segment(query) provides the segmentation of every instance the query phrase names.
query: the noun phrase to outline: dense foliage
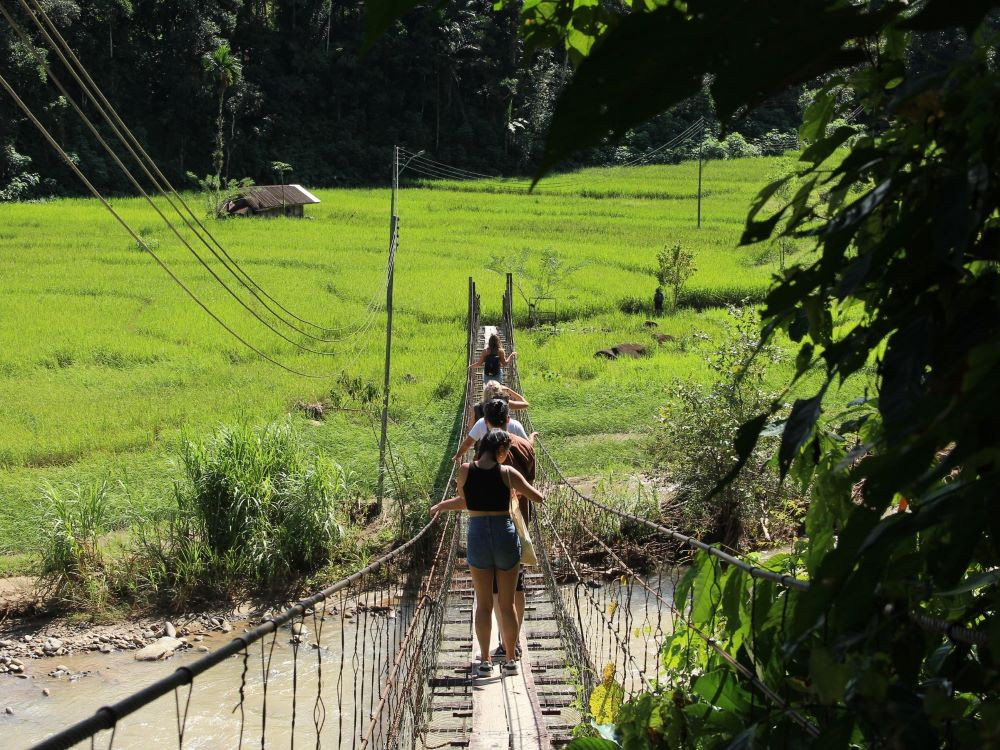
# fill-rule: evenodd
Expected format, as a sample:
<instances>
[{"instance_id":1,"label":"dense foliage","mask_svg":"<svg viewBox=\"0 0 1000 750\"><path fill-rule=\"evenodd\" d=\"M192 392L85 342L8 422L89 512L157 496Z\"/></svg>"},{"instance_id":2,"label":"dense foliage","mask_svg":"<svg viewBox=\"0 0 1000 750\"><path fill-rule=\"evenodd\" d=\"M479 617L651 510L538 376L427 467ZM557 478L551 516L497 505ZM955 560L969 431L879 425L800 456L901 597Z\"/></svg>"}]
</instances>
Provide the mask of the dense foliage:
<instances>
[{"instance_id":1,"label":"dense foliage","mask_svg":"<svg viewBox=\"0 0 1000 750\"><path fill-rule=\"evenodd\" d=\"M284 421L257 429L242 425L220 427L209 440L181 440L179 461L184 467L185 479L176 483L174 506L151 513L137 505L134 488L125 480L112 485L105 480L71 488L48 487L46 494L50 507L42 550L42 581L50 586L57 601L79 610L101 611L109 605L157 603L183 609L193 598L226 596L273 582L295 580L337 560L338 548L350 526L346 509L352 489L342 468L322 453L307 450L293 423ZM131 511L123 518L112 513L114 503L123 503Z\"/></svg>"},{"instance_id":2,"label":"dense foliage","mask_svg":"<svg viewBox=\"0 0 1000 750\"><path fill-rule=\"evenodd\" d=\"M784 540L793 536L804 509L799 488L779 481L778 471L771 460L774 438L761 442L739 476L711 499L706 499L721 476L725 475L736 459L731 438L740 425L770 405L778 395L765 382L766 368L780 357L780 349L769 345L747 364L758 343L758 325L751 308L731 308L726 334L707 365L718 378L709 385L678 379L668 389L670 400L661 411L661 423L652 449L657 468L678 485L667 512L672 524L687 533L737 549Z\"/></svg>"},{"instance_id":3,"label":"dense foliage","mask_svg":"<svg viewBox=\"0 0 1000 750\"><path fill-rule=\"evenodd\" d=\"M359 52L364 24L359 0L216 0L178 3L161 0L42 0L42 4L98 83L172 181L194 187L185 174L250 177L263 184L278 181L275 159L292 166L283 178L316 186L387 182L393 144L428 150L437 160L492 173L525 171L537 163L554 101L569 72L563 55L546 50L527 52L517 33L517 7L496 11L485 0L469 0L439 8L418 6L387 31L363 57ZM118 193L128 189L112 163L47 80L29 51L6 22L0 24L0 69L100 188ZM80 191L76 181L5 95L0 97L0 200ZM573 158L573 164L625 161L663 144L702 115L709 115L708 135L719 134L710 99L700 95L631 134L622 148L606 147ZM758 140L767 154L785 148L801 114L797 91L792 89L740 127L747 139ZM46 47L18 0L6 0L5 6L30 34L38 51ZM721 145L711 140L710 156L748 155L754 151L733 140ZM674 160L693 153L690 145L659 154L660 160ZM61 82L73 84L51 51L46 55Z\"/></svg>"},{"instance_id":4,"label":"dense foliage","mask_svg":"<svg viewBox=\"0 0 1000 750\"><path fill-rule=\"evenodd\" d=\"M257 430L244 426L221 428L210 442L183 440L181 451L189 486L178 490L178 511L188 519L210 556L255 581L312 570L328 561L333 544L340 538L341 532L337 519L338 501L347 494L346 480L341 468L325 456L308 456L305 446L289 424L276 424Z\"/></svg>"},{"instance_id":5,"label":"dense foliage","mask_svg":"<svg viewBox=\"0 0 1000 750\"><path fill-rule=\"evenodd\" d=\"M826 82L807 111L801 134L806 142L794 196L775 211L771 199L792 177L776 181L762 192L748 217L745 244L778 236L815 240L817 253L782 271L765 304L763 344L780 328L801 344L794 381L815 367L826 376L814 396L793 402L776 456L780 472L813 489L801 559L811 585L805 592L786 590L702 559L676 594L679 607L695 606L664 656L667 679L658 691L622 708L617 737L626 747L739 746L997 747L1000 743L1000 638L998 566L998 423L993 406L1000 355L998 249L1000 198L1000 73L997 66L997 21L990 2L850 3L799 0L769 3L690 0L631 15L599 37L556 106L544 166L610 135L620 136L638 123L698 90L707 73L721 112L732 113L794 83L822 76ZM828 388L874 363L877 393L834 420L821 418ZM709 496L718 497L752 456L763 431L783 406L781 397L740 427L734 441L738 464ZM875 119L871 135L847 126L828 128L846 93ZM773 691L768 699L709 643L690 649L694 630L715 635L741 666ZM553 13L553 26L568 23Z\"/></svg>"}]
</instances>

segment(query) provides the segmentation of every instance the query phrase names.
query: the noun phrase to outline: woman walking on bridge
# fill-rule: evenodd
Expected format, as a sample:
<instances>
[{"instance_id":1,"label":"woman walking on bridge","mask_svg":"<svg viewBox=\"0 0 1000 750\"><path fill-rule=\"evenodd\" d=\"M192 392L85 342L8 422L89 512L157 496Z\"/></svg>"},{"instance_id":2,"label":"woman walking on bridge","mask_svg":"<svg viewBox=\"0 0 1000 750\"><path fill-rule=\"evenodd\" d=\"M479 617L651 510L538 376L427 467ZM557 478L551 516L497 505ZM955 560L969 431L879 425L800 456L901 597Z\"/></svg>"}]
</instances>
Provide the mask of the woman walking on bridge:
<instances>
[{"instance_id":1,"label":"woman walking on bridge","mask_svg":"<svg viewBox=\"0 0 1000 750\"><path fill-rule=\"evenodd\" d=\"M513 350L508 356L495 333L488 338L487 347L480 354L479 359L468 368L471 370L479 366L483 366L485 380L494 379L503 385L504 379L504 370L517 355Z\"/></svg>"},{"instance_id":2,"label":"woman walking on bridge","mask_svg":"<svg viewBox=\"0 0 1000 750\"><path fill-rule=\"evenodd\" d=\"M510 512L512 489L530 501L541 502L545 498L516 469L503 465L510 448L510 435L502 429L493 429L482 439L480 455L475 461L461 465L457 481L458 496L441 502L431 508L432 515L443 511L467 509L470 516L468 527L467 556L475 593L476 604L474 623L481 656L477 672L483 676L491 675L493 666L490 653L494 574L497 582L497 608L501 639L506 655L516 654L518 627L514 603L515 589L520 567L521 545ZM517 673L517 662L510 659L501 666L505 674Z\"/></svg>"}]
</instances>

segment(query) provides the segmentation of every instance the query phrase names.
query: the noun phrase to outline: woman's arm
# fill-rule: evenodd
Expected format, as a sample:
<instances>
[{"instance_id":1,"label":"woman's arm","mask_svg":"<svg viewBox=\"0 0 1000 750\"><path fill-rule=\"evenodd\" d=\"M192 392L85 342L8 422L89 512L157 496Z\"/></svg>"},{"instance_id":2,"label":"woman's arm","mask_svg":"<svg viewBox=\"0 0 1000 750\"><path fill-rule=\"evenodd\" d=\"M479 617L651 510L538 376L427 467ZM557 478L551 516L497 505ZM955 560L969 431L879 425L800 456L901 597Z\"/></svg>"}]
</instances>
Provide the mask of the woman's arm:
<instances>
[{"instance_id":1,"label":"woman's arm","mask_svg":"<svg viewBox=\"0 0 1000 750\"><path fill-rule=\"evenodd\" d=\"M523 395L515 391L511 388L507 386L502 386L508 397L511 402L516 401L521 401L527 403Z\"/></svg>"},{"instance_id":2,"label":"woman's arm","mask_svg":"<svg viewBox=\"0 0 1000 750\"><path fill-rule=\"evenodd\" d=\"M509 487L517 492L523 497L534 502L543 502L546 496L537 490L515 469L508 466L503 466L503 474Z\"/></svg>"},{"instance_id":3,"label":"woman's arm","mask_svg":"<svg viewBox=\"0 0 1000 750\"><path fill-rule=\"evenodd\" d=\"M467 510L467 501L462 497L453 497L440 502L431 507L430 511L431 515L435 515L441 512L457 510Z\"/></svg>"},{"instance_id":4,"label":"woman's arm","mask_svg":"<svg viewBox=\"0 0 1000 750\"><path fill-rule=\"evenodd\" d=\"M509 387L503 386L504 391L508 398L508 405L510 409L527 409L530 405L524 397Z\"/></svg>"},{"instance_id":5,"label":"woman's arm","mask_svg":"<svg viewBox=\"0 0 1000 750\"><path fill-rule=\"evenodd\" d=\"M457 450L452 459L455 464L460 463L462 457L466 452L469 449L474 445L475 439L470 436L467 436L460 445Z\"/></svg>"},{"instance_id":6,"label":"woman's arm","mask_svg":"<svg viewBox=\"0 0 1000 750\"><path fill-rule=\"evenodd\" d=\"M489 430L484 418L480 418L472 427L467 436L461 443L453 457L453 462L458 464L465 452L473 446L476 441L485 437Z\"/></svg>"},{"instance_id":7,"label":"woman's arm","mask_svg":"<svg viewBox=\"0 0 1000 750\"><path fill-rule=\"evenodd\" d=\"M510 363L516 356L516 351L512 351L510 354L503 357L503 366L508 367Z\"/></svg>"},{"instance_id":8,"label":"woman's arm","mask_svg":"<svg viewBox=\"0 0 1000 750\"><path fill-rule=\"evenodd\" d=\"M480 352L477 361L469 366L470 370L482 365L485 361L488 352L489 351L485 349Z\"/></svg>"}]
</instances>

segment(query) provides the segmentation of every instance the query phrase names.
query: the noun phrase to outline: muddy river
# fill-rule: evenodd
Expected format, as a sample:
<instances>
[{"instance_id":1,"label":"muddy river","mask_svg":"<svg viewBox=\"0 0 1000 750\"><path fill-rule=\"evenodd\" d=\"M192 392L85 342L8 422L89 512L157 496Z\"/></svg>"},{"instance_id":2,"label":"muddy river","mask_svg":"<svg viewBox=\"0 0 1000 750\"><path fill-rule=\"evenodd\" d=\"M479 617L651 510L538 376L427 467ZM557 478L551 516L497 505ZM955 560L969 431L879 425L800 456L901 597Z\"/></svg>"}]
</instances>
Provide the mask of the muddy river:
<instances>
[{"instance_id":1,"label":"muddy river","mask_svg":"<svg viewBox=\"0 0 1000 750\"><path fill-rule=\"evenodd\" d=\"M184 749L240 747L241 726L243 747L260 747L263 734L267 745L278 747L315 747L318 730L325 747L336 747L340 738L348 743L365 730L375 701L380 674L386 670L397 649L408 613L405 607L395 617L358 615L356 625L331 616L324 624L319 648L314 633L304 633L296 655L289 627L282 628L272 646L270 636L250 648L248 659L236 655L196 678L189 698L186 686L161 698L119 721L114 737L114 748L178 748L180 716ZM53 658L24 660L26 679L5 675L0 680L0 749L13 750L25 748L90 715L101 706L115 702L205 654L192 649L179 652L166 661L136 662L133 652L84 652ZM208 636L199 644L214 650L229 641L232 634ZM112 732L101 732L95 747L108 747ZM49 676L59 665L68 668L69 675ZM239 702L242 683L244 700Z\"/></svg>"},{"instance_id":2,"label":"muddy river","mask_svg":"<svg viewBox=\"0 0 1000 750\"><path fill-rule=\"evenodd\" d=\"M265 744L275 747L315 747L318 731L324 747L349 746L366 728L377 698L378 683L391 664L410 612L405 605L392 618L359 612L356 623L328 616L319 639L313 632L304 633L297 654L287 625L272 642L270 636L252 646L247 660L237 655L196 678L189 698L186 686L120 720L114 736L114 748L178 748L178 724L183 725L183 748L234 748L242 746L259 747L263 733ZM204 654L192 649L179 652L165 662L138 662L130 651L110 653L81 652L54 658L24 659L26 677L0 676L0 750L23 749L86 717L102 705L114 703ZM614 579L594 588L561 587L565 606L581 627L595 665L616 664L616 679L630 693L655 676L658 650L673 624L655 596L633 583L627 587ZM677 573L667 570L648 579L649 588L670 601ZM208 634L199 645L214 650L229 641L232 634ZM109 747L111 731L99 734L95 747ZM69 675L50 676L57 666L67 667Z\"/></svg>"}]
</instances>

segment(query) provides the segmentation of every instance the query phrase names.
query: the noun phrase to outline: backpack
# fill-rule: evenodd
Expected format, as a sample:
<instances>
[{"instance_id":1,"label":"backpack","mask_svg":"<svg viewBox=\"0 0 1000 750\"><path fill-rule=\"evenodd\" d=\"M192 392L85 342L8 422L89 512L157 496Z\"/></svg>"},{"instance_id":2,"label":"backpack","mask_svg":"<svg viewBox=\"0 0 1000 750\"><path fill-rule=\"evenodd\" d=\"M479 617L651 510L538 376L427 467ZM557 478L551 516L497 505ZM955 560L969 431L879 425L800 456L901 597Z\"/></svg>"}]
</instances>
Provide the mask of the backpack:
<instances>
[{"instance_id":1,"label":"backpack","mask_svg":"<svg viewBox=\"0 0 1000 750\"><path fill-rule=\"evenodd\" d=\"M491 353L486 358L484 364L484 374L488 376L495 376L499 375L501 368L501 360L499 354Z\"/></svg>"}]
</instances>

